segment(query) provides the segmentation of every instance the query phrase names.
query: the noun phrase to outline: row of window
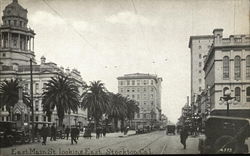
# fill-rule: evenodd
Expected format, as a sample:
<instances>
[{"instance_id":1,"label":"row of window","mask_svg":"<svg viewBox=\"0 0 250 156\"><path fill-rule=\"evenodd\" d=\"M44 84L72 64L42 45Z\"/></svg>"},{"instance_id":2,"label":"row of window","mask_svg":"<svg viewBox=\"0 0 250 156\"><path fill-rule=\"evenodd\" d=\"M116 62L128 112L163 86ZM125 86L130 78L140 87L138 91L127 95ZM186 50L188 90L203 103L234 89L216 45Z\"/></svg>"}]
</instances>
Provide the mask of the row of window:
<instances>
[{"instance_id":1,"label":"row of window","mask_svg":"<svg viewBox=\"0 0 250 156\"><path fill-rule=\"evenodd\" d=\"M149 84L149 80L130 80L122 81L121 79L120 83L121 87L123 85L148 85ZM154 80L150 80L150 85L154 85Z\"/></svg>"},{"instance_id":2,"label":"row of window","mask_svg":"<svg viewBox=\"0 0 250 156\"><path fill-rule=\"evenodd\" d=\"M237 80L241 78L241 57L239 56L235 56L234 61L234 78ZM230 71L230 61L228 56L224 56L223 59L223 79L229 79ZM246 78L249 79L250 79L250 56L249 54L246 58Z\"/></svg>"},{"instance_id":3,"label":"row of window","mask_svg":"<svg viewBox=\"0 0 250 156\"><path fill-rule=\"evenodd\" d=\"M241 88L240 87L236 87L234 90L235 95L234 95L236 99L235 100L239 102L241 101L241 95L242 97L241 92ZM250 86L246 88L246 102L250 102ZM226 86L223 90L223 95L225 96L226 89L227 90L229 90L228 86L227 88Z\"/></svg>"},{"instance_id":4,"label":"row of window","mask_svg":"<svg viewBox=\"0 0 250 156\"><path fill-rule=\"evenodd\" d=\"M25 22L16 20L5 20L3 21L5 25L16 26L22 27L26 27L26 26Z\"/></svg>"},{"instance_id":5,"label":"row of window","mask_svg":"<svg viewBox=\"0 0 250 156\"><path fill-rule=\"evenodd\" d=\"M149 118L153 119L154 117L154 115L148 114L142 114L142 118L145 119L151 119ZM141 117L139 112L138 114L137 112L136 117L139 118Z\"/></svg>"},{"instance_id":6,"label":"row of window","mask_svg":"<svg viewBox=\"0 0 250 156\"><path fill-rule=\"evenodd\" d=\"M140 88L135 88L137 89L134 88L130 89L132 88L127 88L127 90L125 92L131 92L129 91L133 92L137 92L135 91L140 92L141 91ZM124 91L124 88L121 88L120 91L122 94ZM152 88L151 86L150 91L153 92L154 90L153 86ZM143 88L143 92L146 92L147 90L147 88Z\"/></svg>"},{"instance_id":7,"label":"row of window","mask_svg":"<svg viewBox=\"0 0 250 156\"><path fill-rule=\"evenodd\" d=\"M140 98L140 94L135 95L133 94L131 95L127 95L128 98L132 97L130 98L135 99L135 97L138 101ZM147 94L143 94L143 98L146 99L147 99ZM150 99L153 99L154 97L154 95L152 94L150 94Z\"/></svg>"}]
</instances>

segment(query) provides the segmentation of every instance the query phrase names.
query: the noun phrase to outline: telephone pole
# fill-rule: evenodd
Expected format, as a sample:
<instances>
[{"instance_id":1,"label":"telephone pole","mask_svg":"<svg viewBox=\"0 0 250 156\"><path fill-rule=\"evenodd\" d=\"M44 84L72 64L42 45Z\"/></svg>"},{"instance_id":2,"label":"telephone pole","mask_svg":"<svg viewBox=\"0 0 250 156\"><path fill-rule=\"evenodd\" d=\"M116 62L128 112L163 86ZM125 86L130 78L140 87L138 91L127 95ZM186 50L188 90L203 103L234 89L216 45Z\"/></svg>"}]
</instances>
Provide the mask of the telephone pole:
<instances>
[{"instance_id":1,"label":"telephone pole","mask_svg":"<svg viewBox=\"0 0 250 156\"><path fill-rule=\"evenodd\" d=\"M30 58L30 96L31 94L30 102L32 114L32 120L31 118L32 124L32 128L31 132L32 138L32 142L34 142L34 113L33 98L33 69L32 62L32 58Z\"/></svg>"}]
</instances>

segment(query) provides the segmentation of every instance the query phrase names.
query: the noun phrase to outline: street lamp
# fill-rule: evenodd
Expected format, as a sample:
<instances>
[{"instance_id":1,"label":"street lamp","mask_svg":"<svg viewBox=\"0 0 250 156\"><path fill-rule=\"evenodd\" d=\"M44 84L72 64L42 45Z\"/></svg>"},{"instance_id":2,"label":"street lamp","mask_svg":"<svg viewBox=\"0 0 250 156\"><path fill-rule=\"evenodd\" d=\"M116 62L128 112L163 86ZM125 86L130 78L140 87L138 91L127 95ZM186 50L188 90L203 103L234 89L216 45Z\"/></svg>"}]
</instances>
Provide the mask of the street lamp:
<instances>
[{"instance_id":1,"label":"street lamp","mask_svg":"<svg viewBox=\"0 0 250 156\"><path fill-rule=\"evenodd\" d=\"M228 117L229 115L229 100L235 99L237 97L231 97L231 91L229 89L225 91L225 95L222 97L220 97L220 101L224 100L226 102L227 106L227 113L226 113Z\"/></svg>"}]
</instances>

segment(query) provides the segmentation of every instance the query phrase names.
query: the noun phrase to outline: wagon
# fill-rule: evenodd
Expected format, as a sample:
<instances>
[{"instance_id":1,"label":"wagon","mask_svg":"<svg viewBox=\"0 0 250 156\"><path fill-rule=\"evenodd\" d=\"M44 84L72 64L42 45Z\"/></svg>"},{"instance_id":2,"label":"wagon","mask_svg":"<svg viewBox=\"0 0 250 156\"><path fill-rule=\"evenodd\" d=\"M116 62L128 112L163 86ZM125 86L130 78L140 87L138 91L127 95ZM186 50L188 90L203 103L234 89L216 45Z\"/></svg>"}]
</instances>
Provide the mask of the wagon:
<instances>
[{"instance_id":1,"label":"wagon","mask_svg":"<svg viewBox=\"0 0 250 156\"><path fill-rule=\"evenodd\" d=\"M167 130L166 132L167 136L169 133L175 135L175 131L176 127L175 125L167 125Z\"/></svg>"}]
</instances>

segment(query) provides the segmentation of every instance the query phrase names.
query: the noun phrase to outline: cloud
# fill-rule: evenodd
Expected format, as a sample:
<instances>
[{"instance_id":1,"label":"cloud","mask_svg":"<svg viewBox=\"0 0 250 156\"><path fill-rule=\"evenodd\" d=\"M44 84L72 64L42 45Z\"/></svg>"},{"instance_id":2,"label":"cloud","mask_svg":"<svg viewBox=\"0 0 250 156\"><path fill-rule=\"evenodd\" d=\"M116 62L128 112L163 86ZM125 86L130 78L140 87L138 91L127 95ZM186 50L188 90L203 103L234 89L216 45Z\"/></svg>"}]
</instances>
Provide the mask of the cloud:
<instances>
[{"instance_id":1,"label":"cloud","mask_svg":"<svg viewBox=\"0 0 250 156\"><path fill-rule=\"evenodd\" d=\"M54 27L65 24L64 20L59 17L48 12L42 11L37 11L36 13L31 15L30 20L32 24L37 25L41 25L47 27Z\"/></svg>"},{"instance_id":2,"label":"cloud","mask_svg":"<svg viewBox=\"0 0 250 156\"><path fill-rule=\"evenodd\" d=\"M128 11L123 11L125 12L119 12L118 14L114 15L112 15L106 18L106 22L107 21L114 24L123 24L127 25L132 26L136 24L140 24L139 23L143 25L152 26L156 25L158 23L154 20L150 20L145 17L141 15L138 15L132 12Z\"/></svg>"}]
</instances>

